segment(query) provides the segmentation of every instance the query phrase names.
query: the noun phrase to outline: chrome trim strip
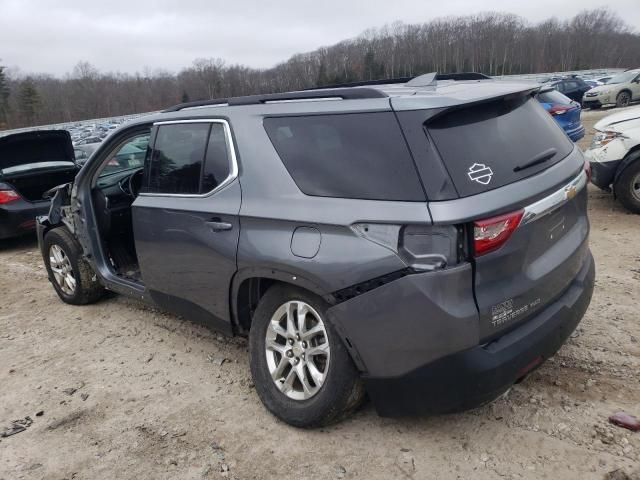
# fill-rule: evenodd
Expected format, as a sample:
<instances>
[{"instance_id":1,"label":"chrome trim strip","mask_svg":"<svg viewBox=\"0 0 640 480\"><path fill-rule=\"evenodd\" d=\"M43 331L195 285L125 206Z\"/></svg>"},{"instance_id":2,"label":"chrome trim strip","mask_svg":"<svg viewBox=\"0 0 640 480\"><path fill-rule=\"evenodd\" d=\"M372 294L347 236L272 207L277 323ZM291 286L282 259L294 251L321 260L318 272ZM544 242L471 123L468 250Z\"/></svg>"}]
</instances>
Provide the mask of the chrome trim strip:
<instances>
[{"instance_id":1,"label":"chrome trim strip","mask_svg":"<svg viewBox=\"0 0 640 480\"><path fill-rule=\"evenodd\" d=\"M579 175L566 185L560 189L546 197L532 204L525 207L523 216L520 223L520 226L528 224L554 211L576 196L587 184L587 173L583 170Z\"/></svg>"},{"instance_id":2,"label":"chrome trim strip","mask_svg":"<svg viewBox=\"0 0 640 480\"><path fill-rule=\"evenodd\" d=\"M213 195L234 181L238 175L238 165L232 136L229 123L223 119L191 119L187 120L178 120L160 121L153 124L155 126L190 123L219 123L224 125L225 134L230 155L230 172L227 178L221 182L218 186L209 192L202 194L175 194L163 193L141 192L138 196L157 197L190 198L203 198Z\"/></svg>"}]
</instances>

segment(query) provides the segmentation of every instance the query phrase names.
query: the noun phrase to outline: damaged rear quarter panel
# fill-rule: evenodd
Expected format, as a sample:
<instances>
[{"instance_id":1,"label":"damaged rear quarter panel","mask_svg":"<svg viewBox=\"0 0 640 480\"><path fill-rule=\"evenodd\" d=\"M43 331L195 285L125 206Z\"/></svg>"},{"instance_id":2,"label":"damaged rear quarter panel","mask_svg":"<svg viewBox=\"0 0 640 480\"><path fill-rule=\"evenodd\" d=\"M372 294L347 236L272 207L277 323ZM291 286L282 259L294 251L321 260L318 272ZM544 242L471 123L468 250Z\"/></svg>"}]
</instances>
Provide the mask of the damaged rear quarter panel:
<instances>
[{"instance_id":1,"label":"damaged rear quarter panel","mask_svg":"<svg viewBox=\"0 0 640 480\"><path fill-rule=\"evenodd\" d=\"M418 367L448 355L477 345L479 340L479 321L477 309L471 293L473 288L472 266L468 263L441 271L409 275L329 308L328 315L356 352L357 360L366 371L366 375L372 377L390 377L402 375Z\"/></svg>"}]
</instances>

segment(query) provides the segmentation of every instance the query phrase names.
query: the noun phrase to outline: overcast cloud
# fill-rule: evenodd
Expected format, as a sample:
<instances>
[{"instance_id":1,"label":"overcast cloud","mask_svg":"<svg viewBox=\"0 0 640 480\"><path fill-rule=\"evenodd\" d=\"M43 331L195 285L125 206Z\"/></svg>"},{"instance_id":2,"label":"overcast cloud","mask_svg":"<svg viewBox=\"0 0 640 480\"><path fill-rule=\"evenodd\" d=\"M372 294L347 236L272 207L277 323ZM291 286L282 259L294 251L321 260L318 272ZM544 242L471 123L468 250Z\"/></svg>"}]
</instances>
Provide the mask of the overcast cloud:
<instances>
[{"instance_id":1,"label":"overcast cloud","mask_svg":"<svg viewBox=\"0 0 640 480\"><path fill-rule=\"evenodd\" d=\"M0 63L25 73L44 72L59 75L70 72L78 61L85 59L103 71L142 72L145 68L178 71L200 57L221 57L228 63L239 63L254 67L269 67L285 60L295 53L308 51L359 35L367 28L376 27L399 20L408 23L417 23L448 15L462 15L487 11L511 12L536 22L554 15L562 19L571 17L583 9L604 6L603 0L543 0L525 1L503 0L352 0L329 1L293 0L227 0L111 0L103 1L83 0L0 0ZM640 0L615 0L615 10L634 28L640 25Z\"/></svg>"}]
</instances>

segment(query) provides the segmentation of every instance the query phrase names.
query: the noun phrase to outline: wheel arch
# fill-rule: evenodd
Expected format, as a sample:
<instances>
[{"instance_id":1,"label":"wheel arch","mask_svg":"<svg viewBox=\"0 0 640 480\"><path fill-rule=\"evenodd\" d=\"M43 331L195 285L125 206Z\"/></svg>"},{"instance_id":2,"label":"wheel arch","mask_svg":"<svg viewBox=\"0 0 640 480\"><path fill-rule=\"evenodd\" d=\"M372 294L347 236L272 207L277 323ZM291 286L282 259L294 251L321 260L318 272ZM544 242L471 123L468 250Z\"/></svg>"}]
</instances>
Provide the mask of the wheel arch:
<instances>
[{"instance_id":1,"label":"wheel arch","mask_svg":"<svg viewBox=\"0 0 640 480\"><path fill-rule=\"evenodd\" d=\"M614 192L615 194L615 186L619 178L625 169L634 163L640 161L640 144L636 145L629 150L621 162L616 170L612 184Z\"/></svg>"},{"instance_id":2,"label":"wheel arch","mask_svg":"<svg viewBox=\"0 0 640 480\"><path fill-rule=\"evenodd\" d=\"M298 274L275 268L259 267L251 267L236 272L231 284L230 295L231 313L234 330L238 335L246 335L250 329L253 313L259 301L269 288L276 284L284 284L301 288L320 297L332 305L336 303L334 296L326 292L318 283Z\"/></svg>"},{"instance_id":3,"label":"wheel arch","mask_svg":"<svg viewBox=\"0 0 640 480\"><path fill-rule=\"evenodd\" d=\"M631 90L629 88L625 87L626 88L622 88L616 95L616 100L620 94L624 92L628 93L629 94L630 102L634 101L633 100L633 94Z\"/></svg>"}]
</instances>

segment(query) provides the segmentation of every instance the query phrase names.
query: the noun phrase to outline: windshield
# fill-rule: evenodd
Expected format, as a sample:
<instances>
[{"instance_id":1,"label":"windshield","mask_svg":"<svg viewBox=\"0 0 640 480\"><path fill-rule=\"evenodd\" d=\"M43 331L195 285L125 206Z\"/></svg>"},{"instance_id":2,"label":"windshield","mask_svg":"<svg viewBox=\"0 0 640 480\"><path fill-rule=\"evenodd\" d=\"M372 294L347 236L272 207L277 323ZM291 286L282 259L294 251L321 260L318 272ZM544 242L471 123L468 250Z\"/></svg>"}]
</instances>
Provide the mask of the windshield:
<instances>
[{"instance_id":1,"label":"windshield","mask_svg":"<svg viewBox=\"0 0 640 480\"><path fill-rule=\"evenodd\" d=\"M128 170L139 168L143 166L149 140L149 133L139 134L131 138L117 148L108 159L99 175L101 177Z\"/></svg>"},{"instance_id":2,"label":"windshield","mask_svg":"<svg viewBox=\"0 0 640 480\"><path fill-rule=\"evenodd\" d=\"M619 74L612 77L607 83L608 84L617 84L630 82L632 80L638 75L638 72L626 72Z\"/></svg>"}]
</instances>

